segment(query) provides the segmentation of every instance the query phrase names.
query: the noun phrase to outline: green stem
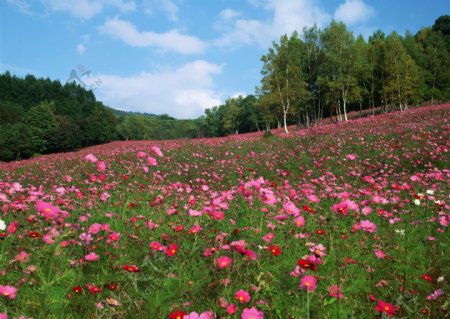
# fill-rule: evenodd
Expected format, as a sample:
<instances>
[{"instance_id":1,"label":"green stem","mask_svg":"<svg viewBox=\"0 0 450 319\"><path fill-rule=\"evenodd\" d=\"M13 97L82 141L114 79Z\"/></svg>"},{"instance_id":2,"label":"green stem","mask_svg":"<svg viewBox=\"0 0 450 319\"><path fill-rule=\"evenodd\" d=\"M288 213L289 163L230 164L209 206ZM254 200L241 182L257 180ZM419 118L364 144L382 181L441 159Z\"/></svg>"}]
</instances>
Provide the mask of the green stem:
<instances>
[{"instance_id":1,"label":"green stem","mask_svg":"<svg viewBox=\"0 0 450 319\"><path fill-rule=\"evenodd\" d=\"M311 293L307 292L307 319L310 319L310 294Z\"/></svg>"}]
</instances>

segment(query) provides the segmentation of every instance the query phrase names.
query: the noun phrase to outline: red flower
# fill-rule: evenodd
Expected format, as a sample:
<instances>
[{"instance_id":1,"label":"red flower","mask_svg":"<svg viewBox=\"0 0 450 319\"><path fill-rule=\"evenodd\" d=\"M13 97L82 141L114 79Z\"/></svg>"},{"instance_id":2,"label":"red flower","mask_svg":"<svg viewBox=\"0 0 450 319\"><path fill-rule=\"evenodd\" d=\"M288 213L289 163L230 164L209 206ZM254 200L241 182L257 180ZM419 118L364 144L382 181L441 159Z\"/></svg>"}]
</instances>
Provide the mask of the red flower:
<instances>
[{"instance_id":1,"label":"red flower","mask_svg":"<svg viewBox=\"0 0 450 319\"><path fill-rule=\"evenodd\" d=\"M315 231L316 234L321 235L325 234L327 232L325 230L319 229Z\"/></svg>"},{"instance_id":2,"label":"red flower","mask_svg":"<svg viewBox=\"0 0 450 319\"><path fill-rule=\"evenodd\" d=\"M430 276L427 274L423 274L422 277L422 279L427 280L425 281L431 282L432 280L431 276Z\"/></svg>"},{"instance_id":3,"label":"red flower","mask_svg":"<svg viewBox=\"0 0 450 319\"><path fill-rule=\"evenodd\" d=\"M178 245L174 243L172 244L170 244L167 248L165 252L167 256L172 256L176 255L176 254L178 250Z\"/></svg>"},{"instance_id":4,"label":"red flower","mask_svg":"<svg viewBox=\"0 0 450 319\"><path fill-rule=\"evenodd\" d=\"M183 225L179 225L177 226L176 226L172 229L176 232L179 232L183 230L184 228L184 226Z\"/></svg>"},{"instance_id":5,"label":"red flower","mask_svg":"<svg viewBox=\"0 0 450 319\"><path fill-rule=\"evenodd\" d=\"M117 289L118 285L115 283L111 283L113 284L109 284L107 287L107 289L111 291L115 291Z\"/></svg>"},{"instance_id":6,"label":"red flower","mask_svg":"<svg viewBox=\"0 0 450 319\"><path fill-rule=\"evenodd\" d=\"M274 257L275 256L279 256L281 254L281 250L279 246L277 245L271 245L273 246L269 246L268 249Z\"/></svg>"},{"instance_id":7,"label":"red flower","mask_svg":"<svg viewBox=\"0 0 450 319\"><path fill-rule=\"evenodd\" d=\"M28 234L29 237L35 238L39 238L40 236L40 234L38 232L34 231L30 231Z\"/></svg>"},{"instance_id":8,"label":"red flower","mask_svg":"<svg viewBox=\"0 0 450 319\"><path fill-rule=\"evenodd\" d=\"M345 263L348 264L356 264L359 263L355 260L349 257L346 257L345 259Z\"/></svg>"},{"instance_id":9,"label":"red flower","mask_svg":"<svg viewBox=\"0 0 450 319\"><path fill-rule=\"evenodd\" d=\"M307 260L301 259L299 259L297 263L300 267L306 270L307 269L311 269L309 270L315 271L317 267L317 265L316 264L311 262Z\"/></svg>"},{"instance_id":10,"label":"red flower","mask_svg":"<svg viewBox=\"0 0 450 319\"><path fill-rule=\"evenodd\" d=\"M381 300L379 300L377 305L375 307L376 312L385 313L391 318L392 318L396 311L395 307L391 304L385 302Z\"/></svg>"},{"instance_id":11,"label":"red flower","mask_svg":"<svg viewBox=\"0 0 450 319\"><path fill-rule=\"evenodd\" d=\"M77 293L78 294L83 292L83 288L80 286L76 286L72 288L73 292Z\"/></svg>"},{"instance_id":12,"label":"red flower","mask_svg":"<svg viewBox=\"0 0 450 319\"><path fill-rule=\"evenodd\" d=\"M90 284L86 284L86 286L91 294L96 295L94 294L98 294L102 292L102 289L99 287L95 285Z\"/></svg>"},{"instance_id":13,"label":"red flower","mask_svg":"<svg viewBox=\"0 0 450 319\"><path fill-rule=\"evenodd\" d=\"M137 273L141 271L140 270L136 265L125 265L122 267L125 271L129 272L133 272Z\"/></svg>"},{"instance_id":14,"label":"red flower","mask_svg":"<svg viewBox=\"0 0 450 319\"><path fill-rule=\"evenodd\" d=\"M170 318L168 319L183 319L184 316L187 315L184 311L180 310L176 310L178 311L174 311L170 313L168 317Z\"/></svg>"}]
</instances>

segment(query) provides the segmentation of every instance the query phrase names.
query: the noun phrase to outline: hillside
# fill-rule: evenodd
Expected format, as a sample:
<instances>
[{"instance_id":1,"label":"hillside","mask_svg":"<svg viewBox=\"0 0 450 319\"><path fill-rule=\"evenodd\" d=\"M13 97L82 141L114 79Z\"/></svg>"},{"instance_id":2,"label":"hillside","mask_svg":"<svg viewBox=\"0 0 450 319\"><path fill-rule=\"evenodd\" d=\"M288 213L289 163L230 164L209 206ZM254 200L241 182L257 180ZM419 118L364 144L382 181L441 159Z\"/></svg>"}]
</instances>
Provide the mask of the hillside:
<instances>
[{"instance_id":1,"label":"hillside","mask_svg":"<svg viewBox=\"0 0 450 319\"><path fill-rule=\"evenodd\" d=\"M3 249L0 288L0 310L11 317L56 318L199 318L289 318L374 318L379 316L401 318L444 318L449 315L448 226L450 222L448 199L449 190L450 104L413 109L311 128L286 135L280 129L265 137L260 132L217 138L187 140L114 142L69 153L51 154L27 160L0 164L0 236Z\"/></svg>"}]
</instances>

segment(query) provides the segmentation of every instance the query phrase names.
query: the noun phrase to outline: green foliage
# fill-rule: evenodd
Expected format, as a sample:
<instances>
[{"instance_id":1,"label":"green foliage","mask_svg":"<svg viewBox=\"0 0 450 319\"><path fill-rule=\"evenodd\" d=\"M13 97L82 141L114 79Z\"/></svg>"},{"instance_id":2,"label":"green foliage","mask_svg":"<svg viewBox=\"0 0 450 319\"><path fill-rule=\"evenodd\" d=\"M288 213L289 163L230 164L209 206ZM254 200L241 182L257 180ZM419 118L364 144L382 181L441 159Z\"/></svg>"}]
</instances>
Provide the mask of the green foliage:
<instances>
[{"instance_id":1,"label":"green foliage","mask_svg":"<svg viewBox=\"0 0 450 319\"><path fill-rule=\"evenodd\" d=\"M85 146L108 142L117 138L117 134L115 130L116 118L112 112L96 100L94 94L74 83L68 83L63 86L59 81L52 81L48 79L37 79L31 74L22 79L7 72L0 75L0 161L6 161L30 157L36 154L43 154L53 152L70 151Z\"/></svg>"}]
</instances>

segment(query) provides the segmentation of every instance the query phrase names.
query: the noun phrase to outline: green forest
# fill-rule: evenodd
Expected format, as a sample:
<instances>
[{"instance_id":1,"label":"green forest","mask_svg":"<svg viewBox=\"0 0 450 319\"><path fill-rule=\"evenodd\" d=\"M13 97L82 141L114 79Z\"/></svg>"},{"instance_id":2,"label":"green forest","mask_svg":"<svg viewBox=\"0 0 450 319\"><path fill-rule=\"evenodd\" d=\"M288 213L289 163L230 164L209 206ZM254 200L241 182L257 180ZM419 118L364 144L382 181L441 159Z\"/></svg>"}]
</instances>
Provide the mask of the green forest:
<instances>
[{"instance_id":1,"label":"green forest","mask_svg":"<svg viewBox=\"0 0 450 319\"><path fill-rule=\"evenodd\" d=\"M159 115L117 111L96 100L94 93L75 83L64 83L49 79L38 79L31 74L21 78L7 72L0 75L0 161L8 161L27 158L41 154L70 151L115 140L157 140L183 138L214 137L264 130L283 126L288 133L287 125L296 124L299 128L318 124L325 117L333 116L336 121L346 121L350 111L386 112L403 109L425 103L434 104L450 100L450 16L445 15L438 18L432 27L424 27L415 34L407 32L402 36L394 32L386 34L379 30L373 33L367 41L360 35L355 37L342 22L332 22L323 30L315 26L289 35L282 35L262 57L261 83L256 87L253 95L228 99L222 104L206 110L204 115L196 119L179 120L165 114Z\"/></svg>"}]
</instances>

